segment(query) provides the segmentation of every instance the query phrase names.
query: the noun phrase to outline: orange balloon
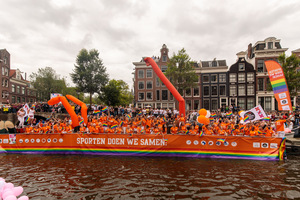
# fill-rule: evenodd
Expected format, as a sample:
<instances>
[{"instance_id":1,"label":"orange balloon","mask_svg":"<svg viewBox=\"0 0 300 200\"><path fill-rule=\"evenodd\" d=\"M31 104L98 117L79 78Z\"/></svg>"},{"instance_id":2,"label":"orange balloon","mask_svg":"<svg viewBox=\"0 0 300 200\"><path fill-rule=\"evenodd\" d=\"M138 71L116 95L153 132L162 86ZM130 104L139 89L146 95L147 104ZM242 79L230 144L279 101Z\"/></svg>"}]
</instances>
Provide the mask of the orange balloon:
<instances>
[{"instance_id":1,"label":"orange balloon","mask_svg":"<svg viewBox=\"0 0 300 200\"><path fill-rule=\"evenodd\" d=\"M199 115L202 116L200 115L206 116L207 112L207 110L202 108L202 109L199 110Z\"/></svg>"},{"instance_id":2,"label":"orange balloon","mask_svg":"<svg viewBox=\"0 0 300 200\"><path fill-rule=\"evenodd\" d=\"M209 124L209 119L202 115L200 115L197 119L197 121L198 123L206 125Z\"/></svg>"}]
</instances>

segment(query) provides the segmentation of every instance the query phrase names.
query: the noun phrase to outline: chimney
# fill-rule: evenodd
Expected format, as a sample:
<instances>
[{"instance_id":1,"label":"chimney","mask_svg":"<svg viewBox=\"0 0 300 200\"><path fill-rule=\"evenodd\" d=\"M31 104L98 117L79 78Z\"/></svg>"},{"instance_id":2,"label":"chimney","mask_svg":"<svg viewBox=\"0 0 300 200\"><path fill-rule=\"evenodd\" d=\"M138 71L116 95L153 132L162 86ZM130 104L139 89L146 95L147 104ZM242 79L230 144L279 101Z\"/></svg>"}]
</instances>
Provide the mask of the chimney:
<instances>
[{"instance_id":1,"label":"chimney","mask_svg":"<svg viewBox=\"0 0 300 200\"><path fill-rule=\"evenodd\" d=\"M25 80L27 80L27 73L25 71Z\"/></svg>"},{"instance_id":2,"label":"chimney","mask_svg":"<svg viewBox=\"0 0 300 200\"><path fill-rule=\"evenodd\" d=\"M248 46L248 55L247 53L248 58L251 58L252 52L252 44L251 42Z\"/></svg>"}]
</instances>

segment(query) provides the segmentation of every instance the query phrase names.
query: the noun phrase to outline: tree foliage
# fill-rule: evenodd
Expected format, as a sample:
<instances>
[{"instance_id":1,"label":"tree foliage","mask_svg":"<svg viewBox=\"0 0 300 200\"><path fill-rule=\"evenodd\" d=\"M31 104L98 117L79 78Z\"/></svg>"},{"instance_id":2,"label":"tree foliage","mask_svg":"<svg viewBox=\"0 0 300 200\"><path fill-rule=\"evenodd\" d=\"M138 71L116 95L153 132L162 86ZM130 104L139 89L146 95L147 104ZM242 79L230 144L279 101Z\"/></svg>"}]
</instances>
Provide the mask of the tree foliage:
<instances>
[{"instance_id":1,"label":"tree foliage","mask_svg":"<svg viewBox=\"0 0 300 200\"><path fill-rule=\"evenodd\" d=\"M132 94L130 93L128 84L122 80L117 80L111 79L108 84L102 88L102 92L100 96L100 98L106 105L113 106L117 106L122 105L124 106L129 104L132 102L133 98Z\"/></svg>"},{"instance_id":2,"label":"tree foliage","mask_svg":"<svg viewBox=\"0 0 300 200\"><path fill-rule=\"evenodd\" d=\"M70 73L72 80L78 89L79 92L88 93L90 96L90 103L92 103L92 95L95 93L100 93L101 88L108 82L108 75L106 72L106 68L103 63L101 59L99 57L99 52L95 49L93 49L89 51L85 49L82 49L77 56L76 61L75 68L71 74Z\"/></svg>"},{"instance_id":3,"label":"tree foliage","mask_svg":"<svg viewBox=\"0 0 300 200\"><path fill-rule=\"evenodd\" d=\"M53 68L49 67L44 67L46 68L39 68L37 72L36 73L32 73L30 76L31 81L34 87L37 91L37 100L40 101L48 101L50 98L50 94L53 93L60 93L64 94L67 92L67 88L65 79L60 77L55 71Z\"/></svg>"},{"instance_id":4,"label":"tree foliage","mask_svg":"<svg viewBox=\"0 0 300 200\"><path fill-rule=\"evenodd\" d=\"M300 72L296 71L299 66L300 60L296 55L292 54L292 55L288 57L284 54L283 54L279 56L278 60L281 65L283 69L284 74L286 79L289 91L291 96L297 96L297 93L300 89Z\"/></svg>"},{"instance_id":5,"label":"tree foliage","mask_svg":"<svg viewBox=\"0 0 300 200\"><path fill-rule=\"evenodd\" d=\"M172 57L170 59L168 63L168 67L165 73L165 74L174 86L179 91L185 90L190 88L195 87L198 77L193 67L195 62L191 60L190 56L187 54L185 49L184 48L180 50L179 50L177 54L174 53Z\"/></svg>"}]
</instances>

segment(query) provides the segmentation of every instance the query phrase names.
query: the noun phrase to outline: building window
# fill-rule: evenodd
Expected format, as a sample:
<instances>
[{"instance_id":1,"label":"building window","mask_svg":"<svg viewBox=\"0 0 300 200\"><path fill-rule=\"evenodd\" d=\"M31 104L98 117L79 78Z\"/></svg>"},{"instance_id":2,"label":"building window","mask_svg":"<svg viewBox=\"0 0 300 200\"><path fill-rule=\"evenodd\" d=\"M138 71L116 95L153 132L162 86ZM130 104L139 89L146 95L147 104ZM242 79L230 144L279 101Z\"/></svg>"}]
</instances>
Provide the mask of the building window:
<instances>
[{"instance_id":1,"label":"building window","mask_svg":"<svg viewBox=\"0 0 300 200\"><path fill-rule=\"evenodd\" d=\"M247 110L249 110L253 108L254 106L254 99L252 98L247 98Z\"/></svg>"},{"instance_id":2,"label":"building window","mask_svg":"<svg viewBox=\"0 0 300 200\"><path fill-rule=\"evenodd\" d=\"M160 85L160 81L159 77L156 77L156 87L159 87Z\"/></svg>"},{"instance_id":3,"label":"building window","mask_svg":"<svg viewBox=\"0 0 300 200\"><path fill-rule=\"evenodd\" d=\"M218 110L218 100L216 99L212 99L211 104L211 110L215 110L214 111Z\"/></svg>"},{"instance_id":4,"label":"building window","mask_svg":"<svg viewBox=\"0 0 300 200\"><path fill-rule=\"evenodd\" d=\"M146 85L147 89L152 89L152 81L147 81L147 83L146 84L148 85Z\"/></svg>"},{"instance_id":5,"label":"building window","mask_svg":"<svg viewBox=\"0 0 300 200\"><path fill-rule=\"evenodd\" d=\"M140 90L144 89L144 82L142 81L140 81L139 80L138 85L139 90Z\"/></svg>"},{"instance_id":6,"label":"building window","mask_svg":"<svg viewBox=\"0 0 300 200\"><path fill-rule=\"evenodd\" d=\"M170 93L170 100L173 100L174 98L175 97L171 94L173 93Z\"/></svg>"},{"instance_id":7,"label":"building window","mask_svg":"<svg viewBox=\"0 0 300 200\"><path fill-rule=\"evenodd\" d=\"M189 88L185 90L186 94L186 96L191 96L191 89Z\"/></svg>"},{"instance_id":8,"label":"building window","mask_svg":"<svg viewBox=\"0 0 300 200\"><path fill-rule=\"evenodd\" d=\"M209 86L204 86L203 89L203 95L205 96L209 96Z\"/></svg>"},{"instance_id":9,"label":"building window","mask_svg":"<svg viewBox=\"0 0 300 200\"><path fill-rule=\"evenodd\" d=\"M243 98L239 98L238 101L238 105L242 111L243 109L244 111L245 105L245 99Z\"/></svg>"},{"instance_id":10,"label":"building window","mask_svg":"<svg viewBox=\"0 0 300 200\"><path fill-rule=\"evenodd\" d=\"M139 93L138 96L138 100L140 101L144 100L144 93Z\"/></svg>"},{"instance_id":11,"label":"building window","mask_svg":"<svg viewBox=\"0 0 300 200\"><path fill-rule=\"evenodd\" d=\"M144 78L144 70L138 70L138 78Z\"/></svg>"},{"instance_id":12,"label":"building window","mask_svg":"<svg viewBox=\"0 0 300 200\"><path fill-rule=\"evenodd\" d=\"M25 95L25 87L22 87L22 94Z\"/></svg>"},{"instance_id":13,"label":"building window","mask_svg":"<svg viewBox=\"0 0 300 200\"><path fill-rule=\"evenodd\" d=\"M194 108L192 109L196 110L199 110L200 108L199 100L194 100Z\"/></svg>"},{"instance_id":14,"label":"building window","mask_svg":"<svg viewBox=\"0 0 300 200\"><path fill-rule=\"evenodd\" d=\"M239 71L245 71L245 64L243 63L239 63L238 68L239 66Z\"/></svg>"},{"instance_id":15,"label":"building window","mask_svg":"<svg viewBox=\"0 0 300 200\"><path fill-rule=\"evenodd\" d=\"M168 90L162 90L162 100L168 100Z\"/></svg>"},{"instance_id":16,"label":"building window","mask_svg":"<svg viewBox=\"0 0 300 200\"><path fill-rule=\"evenodd\" d=\"M236 85L230 85L230 96L236 96L237 92L236 91Z\"/></svg>"},{"instance_id":17,"label":"building window","mask_svg":"<svg viewBox=\"0 0 300 200\"><path fill-rule=\"evenodd\" d=\"M217 81L217 75L213 74L215 75L211 75L211 82L212 82L216 83Z\"/></svg>"},{"instance_id":18,"label":"building window","mask_svg":"<svg viewBox=\"0 0 300 200\"><path fill-rule=\"evenodd\" d=\"M254 82L254 73L247 73L247 82Z\"/></svg>"},{"instance_id":19,"label":"building window","mask_svg":"<svg viewBox=\"0 0 300 200\"><path fill-rule=\"evenodd\" d=\"M273 42L268 42L268 49L273 49Z\"/></svg>"},{"instance_id":20,"label":"building window","mask_svg":"<svg viewBox=\"0 0 300 200\"><path fill-rule=\"evenodd\" d=\"M258 91L264 91L264 78L258 78Z\"/></svg>"},{"instance_id":21,"label":"building window","mask_svg":"<svg viewBox=\"0 0 300 200\"><path fill-rule=\"evenodd\" d=\"M196 96L200 96L199 88L197 87L198 88L194 88L194 92L193 95Z\"/></svg>"},{"instance_id":22,"label":"building window","mask_svg":"<svg viewBox=\"0 0 300 200\"><path fill-rule=\"evenodd\" d=\"M4 87L8 87L8 80L4 78L3 80L2 78L2 86Z\"/></svg>"},{"instance_id":23,"label":"building window","mask_svg":"<svg viewBox=\"0 0 300 200\"><path fill-rule=\"evenodd\" d=\"M247 85L247 95L254 95L254 85Z\"/></svg>"},{"instance_id":24,"label":"building window","mask_svg":"<svg viewBox=\"0 0 300 200\"><path fill-rule=\"evenodd\" d=\"M229 79L230 83L235 83L236 81L236 74L232 74L232 72L229 76L230 81Z\"/></svg>"},{"instance_id":25,"label":"building window","mask_svg":"<svg viewBox=\"0 0 300 200\"><path fill-rule=\"evenodd\" d=\"M212 62L212 67L217 67L217 61L215 60L213 61Z\"/></svg>"},{"instance_id":26,"label":"building window","mask_svg":"<svg viewBox=\"0 0 300 200\"><path fill-rule=\"evenodd\" d=\"M226 82L226 74L219 74L219 82Z\"/></svg>"},{"instance_id":27,"label":"building window","mask_svg":"<svg viewBox=\"0 0 300 200\"><path fill-rule=\"evenodd\" d=\"M238 91L239 97L240 95L244 96L245 94L245 85L238 85Z\"/></svg>"},{"instance_id":28,"label":"building window","mask_svg":"<svg viewBox=\"0 0 300 200\"><path fill-rule=\"evenodd\" d=\"M209 76L207 75L203 75L202 77L203 83L208 83L209 81Z\"/></svg>"},{"instance_id":29,"label":"building window","mask_svg":"<svg viewBox=\"0 0 300 200\"><path fill-rule=\"evenodd\" d=\"M162 57L162 62L167 62L167 57L168 56L164 55Z\"/></svg>"},{"instance_id":30,"label":"building window","mask_svg":"<svg viewBox=\"0 0 300 200\"><path fill-rule=\"evenodd\" d=\"M2 67L2 73L3 77L5 74L5 69L6 68Z\"/></svg>"},{"instance_id":31,"label":"building window","mask_svg":"<svg viewBox=\"0 0 300 200\"><path fill-rule=\"evenodd\" d=\"M152 100L153 99L152 92L147 92L146 95L146 99L148 100Z\"/></svg>"},{"instance_id":32,"label":"building window","mask_svg":"<svg viewBox=\"0 0 300 200\"><path fill-rule=\"evenodd\" d=\"M192 106L191 101L191 100L186 100L186 110L191 110L191 104Z\"/></svg>"},{"instance_id":33,"label":"building window","mask_svg":"<svg viewBox=\"0 0 300 200\"><path fill-rule=\"evenodd\" d=\"M160 100L160 90L156 90L156 100Z\"/></svg>"},{"instance_id":34,"label":"building window","mask_svg":"<svg viewBox=\"0 0 300 200\"><path fill-rule=\"evenodd\" d=\"M5 76L9 76L9 69L7 68L5 68Z\"/></svg>"},{"instance_id":35,"label":"building window","mask_svg":"<svg viewBox=\"0 0 300 200\"><path fill-rule=\"evenodd\" d=\"M265 97L265 110L271 110L271 102L272 98L270 97Z\"/></svg>"},{"instance_id":36,"label":"building window","mask_svg":"<svg viewBox=\"0 0 300 200\"><path fill-rule=\"evenodd\" d=\"M220 85L219 88L219 95L221 96L225 96L226 94L226 86L224 85Z\"/></svg>"},{"instance_id":37,"label":"building window","mask_svg":"<svg viewBox=\"0 0 300 200\"><path fill-rule=\"evenodd\" d=\"M168 105L168 103L162 103L162 109L167 109Z\"/></svg>"},{"instance_id":38,"label":"building window","mask_svg":"<svg viewBox=\"0 0 300 200\"><path fill-rule=\"evenodd\" d=\"M152 78L152 69L147 69L147 70L146 74L147 72L146 77L148 78Z\"/></svg>"},{"instance_id":39,"label":"building window","mask_svg":"<svg viewBox=\"0 0 300 200\"><path fill-rule=\"evenodd\" d=\"M211 87L211 95L217 96L218 94L218 86L214 86L216 85L212 86Z\"/></svg>"},{"instance_id":40,"label":"building window","mask_svg":"<svg viewBox=\"0 0 300 200\"><path fill-rule=\"evenodd\" d=\"M240 83L244 83L245 81L245 74L243 73L239 73L238 76L238 82Z\"/></svg>"},{"instance_id":41,"label":"building window","mask_svg":"<svg viewBox=\"0 0 300 200\"><path fill-rule=\"evenodd\" d=\"M168 67L169 66L162 66L161 69L162 72L166 72Z\"/></svg>"},{"instance_id":42,"label":"building window","mask_svg":"<svg viewBox=\"0 0 300 200\"><path fill-rule=\"evenodd\" d=\"M25 97L22 97L22 103L25 103Z\"/></svg>"},{"instance_id":43,"label":"building window","mask_svg":"<svg viewBox=\"0 0 300 200\"><path fill-rule=\"evenodd\" d=\"M220 104L221 107L226 106L227 106L227 99L225 98L221 98L221 106Z\"/></svg>"},{"instance_id":44,"label":"building window","mask_svg":"<svg viewBox=\"0 0 300 200\"><path fill-rule=\"evenodd\" d=\"M269 111L271 110L271 102L272 98L270 97L258 97L258 104L260 104L264 110Z\"/></svg>"},{"instance_id":45,"label":"building window","mask_svg":"<svg viewBox=\"0 0 300 200\"><path fill-rule=\"evenodd\" d=\"M19 97L17 97L17 103L21 103L21 98Z\"/></svg>"},{"instance_id":46,"label":"building window","mask_svg":"<svg viewBox=\"0 0 300 200\"><path fill-rule=\"evenodd\" d=\"M13 94L15 91L15 86L16 85L12 84L12 90Z\"/></svg>"},{"instance_id":47,"label":"building window","mask_svg":"<svg viewBox=\"0 0 300 200\"><path fill-rule=\"evenodd\" d=\"M20 86L17 86L17 91L16 91L19 95L20 91ZM18 101L18 103L19 103L19 102Z\"/></svg>"},{"instance_id":48,"label":"building window","mask_svg":"<svg viewBox=\"0 0 300 200\"><path fill-rule=\"evenodd\" d=\"M203 107L208 110L210 110L210 100L208 99L204 99L203 102Z\"/></svg>"},{"instance_id":49,"label":"building window","mask_svg":"<svg viewBox=\"0 0 300 200\"><path fill-rule=\"evenodd\" d=\"M258 60L257 63L257 72L264 72L264 60Z\"/></svg>"},{"instance_id":50,"label":"building window","mask_svg":"<svg viewBox=\"0 0 300 200\"><path fill-rule=\"evenodd\" d=\"M15 96L12 96L12 103L16 103L16 99Z\"/></svg>"}]
</instances>

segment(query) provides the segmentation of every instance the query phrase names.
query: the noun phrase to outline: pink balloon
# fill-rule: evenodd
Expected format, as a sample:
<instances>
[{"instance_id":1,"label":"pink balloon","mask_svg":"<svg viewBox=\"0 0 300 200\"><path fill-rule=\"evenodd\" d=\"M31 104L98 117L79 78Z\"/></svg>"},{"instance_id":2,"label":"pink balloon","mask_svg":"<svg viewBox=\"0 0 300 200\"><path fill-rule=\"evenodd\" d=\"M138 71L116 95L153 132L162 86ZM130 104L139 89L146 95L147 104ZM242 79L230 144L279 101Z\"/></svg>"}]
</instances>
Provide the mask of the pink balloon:
<instances>
[{"instance_id":1,"label":"pink balloon","mask_svg":"<svg viewBox=\"0 0 300 200\"><path fill-rule=\"evenodd\" d=\"M29 200L28 196L20 196L22 197L18 198L18 200Z\"/></svg>"},{"instance_id":2,"label":"pink balloon","mask_svg":"<svg viewBox=\"0 0 300 200\"><path fill-rule=\"evenodd\" d=\"M15 195L14 194L11 190L9 190L5 191L2 195L3 200L4 199L9 196L11 195Z\"/></svg>"},{"instance_id":3,"label":"pink balloon","mask_svg":"<svg viewBox=\"0 0 300 200\"><path fill-rule=\"evenodd\" d=\"M8 196L5 198L3 199L6 200L17 200L16 196L12 195Z\"/></svg>"},{"instance_id":4,"label":"pink balloon","mask_svg":"<svg viewBox=\"0 0 300 200\"><path fill-rule=\"evenodd\" d=\"M14 188L14 184L11 183L7 183L4 185L4 189L9 189Z\"/></svg>"},{"instance_id":5,"label":"pink balloon","mask_svg":"<svg viewBox=\"0 0 300 200\"><path fill-rule=\"evenodd\" d=\"M20 196L18 195L22 194L23 190L23 188L19 186L20 187L14 187L12 190L15 196Z\"/></svg>"}]
</instances>

